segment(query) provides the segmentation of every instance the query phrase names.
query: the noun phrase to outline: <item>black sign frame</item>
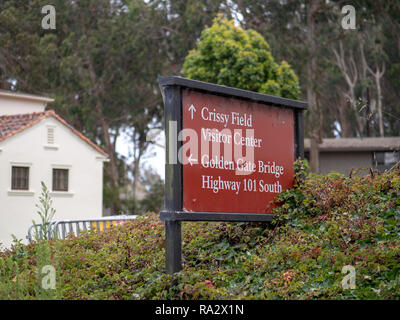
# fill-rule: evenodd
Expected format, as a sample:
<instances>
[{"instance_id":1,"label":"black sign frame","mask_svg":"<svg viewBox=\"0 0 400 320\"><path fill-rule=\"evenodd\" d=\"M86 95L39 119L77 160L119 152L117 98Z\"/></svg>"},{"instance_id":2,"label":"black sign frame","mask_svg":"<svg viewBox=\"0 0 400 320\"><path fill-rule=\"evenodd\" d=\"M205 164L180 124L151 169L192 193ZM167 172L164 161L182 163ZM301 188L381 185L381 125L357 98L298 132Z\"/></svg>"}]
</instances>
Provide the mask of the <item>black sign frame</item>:
<instances>
[{"instance_id":1,"label":"black sign frame","mask_svg":"<svg viewBox=\"0 0 400 320\"><path fill-rule=\"evenodd\" d=\"M241 99L277 107L294 109L294 159L304 159L304 126L303 111L307 109L307 102L283 98L254 92L175 76L159 77L158 82L162 93L164 104L164 123L166 142L165 187L164 209L160 213L160 220L165 222L166 250L166 271L170 274L181 271L181 221L217 221L268 222L273 220L273 214L251 213L202 212L189 212L183 211L183 165L177 161L172 165L168 158L171 151L179 159L178 154L183 141L175 141L171 146L169 127L168 122L176 121L178 133L182 130L182 89L189 89L209 94Z\"/></svg>"}]
</instances>

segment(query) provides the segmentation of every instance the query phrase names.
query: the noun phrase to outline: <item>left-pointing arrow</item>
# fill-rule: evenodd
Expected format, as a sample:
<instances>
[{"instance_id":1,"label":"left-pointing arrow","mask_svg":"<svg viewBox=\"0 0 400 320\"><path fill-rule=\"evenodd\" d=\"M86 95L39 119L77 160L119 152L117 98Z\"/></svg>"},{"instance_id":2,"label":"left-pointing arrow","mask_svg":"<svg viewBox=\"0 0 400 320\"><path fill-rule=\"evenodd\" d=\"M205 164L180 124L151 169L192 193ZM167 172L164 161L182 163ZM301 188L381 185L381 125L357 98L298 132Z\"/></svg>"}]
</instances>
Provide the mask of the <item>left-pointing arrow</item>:
<instances>
[{"instance_id":1,"label":"left-pointing arrow","mask_svg":"<svg viewBox=\"0 0 400 320\"><path fill-rule=\"evenodd\" d=\"M191 166L192 166L194 162L197 162L197 159L195 159L191 156L193 155L191 153L190 156L189 155L188 160Z\"/></svg>"}]
</instances>

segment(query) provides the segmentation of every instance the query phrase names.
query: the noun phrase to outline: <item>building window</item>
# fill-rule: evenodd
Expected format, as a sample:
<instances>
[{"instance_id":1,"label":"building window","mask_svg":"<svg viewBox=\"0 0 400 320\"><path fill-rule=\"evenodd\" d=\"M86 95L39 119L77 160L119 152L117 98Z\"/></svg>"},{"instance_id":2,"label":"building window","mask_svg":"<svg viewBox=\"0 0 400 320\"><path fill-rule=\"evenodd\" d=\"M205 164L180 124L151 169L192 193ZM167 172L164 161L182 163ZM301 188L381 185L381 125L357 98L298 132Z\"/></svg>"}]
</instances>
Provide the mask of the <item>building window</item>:
<instances>
[{"instance_id":1,"label":"building window","mask_svg":"<svg viewBox=\"0 0 400 320\"><path fill-rule=\"evenodd\" d=\"M395 152L385 152L384 155L384 160L383 158L384 165L395 165L399 160L399 153L394 151Z\"/></svg>"},{"instance_id":2,"label":"building window","mask_svg":"<svg viewBox=\"0 0 400 320\"><path fill-rule=\"evenodd\" d=\"M392 168L399 160L399 152L395 151L388 151L384 152L373 152L373 166L375 166L379 171L383 172L384 170L388 170Z\"/></svg>"},{"instance_id":3,"label":"building window","mask_svg":"<svg viewBox=\"0 0 400 320\"><path fill-rule=\"evenodd\" d=\"M29 167L12 166L12 190L29 190Z\"/></svg>"},{"instance_id":4,"label":"building window","mask_svg":"<svg viewBox=\"0 0 400 320\"><path fill-rule=\"evenodd\" d=\"M53 169L53 191L68 191L68 186L69 170L67 169Z\"/></svg>"}]
</instances>

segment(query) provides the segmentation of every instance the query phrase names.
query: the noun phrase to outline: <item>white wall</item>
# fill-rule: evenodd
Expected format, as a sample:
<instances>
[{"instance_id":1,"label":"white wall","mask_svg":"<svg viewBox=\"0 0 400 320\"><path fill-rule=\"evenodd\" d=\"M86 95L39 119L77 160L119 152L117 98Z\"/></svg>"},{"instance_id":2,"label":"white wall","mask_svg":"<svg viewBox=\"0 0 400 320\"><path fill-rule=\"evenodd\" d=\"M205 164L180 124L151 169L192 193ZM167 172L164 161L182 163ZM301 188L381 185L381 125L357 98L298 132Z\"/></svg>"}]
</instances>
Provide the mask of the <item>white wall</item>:
<instances>
[{"instance_id":1,"label":"white wall","mask_svg":"<svg viewBox=\"0 0 400 320\"><path fill-rule=\"evenodd\" d=\"M0 95L0 116L5 115L23 114L37 112L43 112L45 109L47 103L42 101L36 101L24 99L9 97Z\"/></svg>"},{"instance_id":2,"label":"white wall","mask_svg":"<svg viewBox=\"0 0 400 320\"><path fill-rule=\"evenodd\" d=\"M69 169L69 192L52 192L53 206L56 210L54 220L77 219L93 218L102 216L103 166L104 156L98 152L57 120L50 117L0 143L0 242L7 246L12 242L11 234L15 234L18 238L26 240L27 231L33 219L37 222L41 222L35 206L38 202L41 191L40 181L44 181L48 188L52 189L52 171L54 167ZM11 168L13 164L30 164L30 176L29 191L11 191ZM54 126L55 143L51 149L47 144L47 126Z\"/></svg>"}]
</instances>

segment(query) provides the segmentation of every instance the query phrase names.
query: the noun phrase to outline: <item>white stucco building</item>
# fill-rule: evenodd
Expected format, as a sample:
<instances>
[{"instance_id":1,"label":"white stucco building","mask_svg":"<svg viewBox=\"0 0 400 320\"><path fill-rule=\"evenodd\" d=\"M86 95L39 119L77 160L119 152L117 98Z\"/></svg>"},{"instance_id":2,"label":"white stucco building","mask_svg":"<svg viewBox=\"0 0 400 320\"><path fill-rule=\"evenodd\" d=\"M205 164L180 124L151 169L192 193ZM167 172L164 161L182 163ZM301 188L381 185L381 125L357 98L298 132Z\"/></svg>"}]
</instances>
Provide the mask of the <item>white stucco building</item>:
<instances>
[{"instance_id":1,"label":"white stucco building","mask_svg":"<svg viewBox=\"0 0 400 320\"><path fill-rule=\"evenodd\" d=\"M9 246L12 240L11 234L24 241L29 227L33 220L41 222L35 205L38 204L41 191L41 180L50 189L53 202L53 206L56 210L54 220L96 218L102 216L103 194L103 163L108 160L105 152L62 119L52 110L45 111L46 104L54 100L48 98L5 91L0 90L0 241L5 247Z\"/></svg>"}]
</instances>

